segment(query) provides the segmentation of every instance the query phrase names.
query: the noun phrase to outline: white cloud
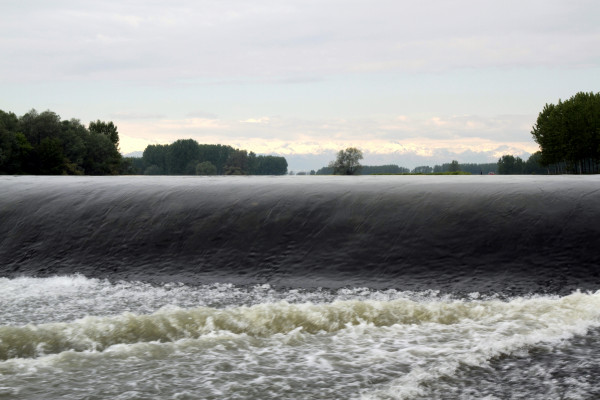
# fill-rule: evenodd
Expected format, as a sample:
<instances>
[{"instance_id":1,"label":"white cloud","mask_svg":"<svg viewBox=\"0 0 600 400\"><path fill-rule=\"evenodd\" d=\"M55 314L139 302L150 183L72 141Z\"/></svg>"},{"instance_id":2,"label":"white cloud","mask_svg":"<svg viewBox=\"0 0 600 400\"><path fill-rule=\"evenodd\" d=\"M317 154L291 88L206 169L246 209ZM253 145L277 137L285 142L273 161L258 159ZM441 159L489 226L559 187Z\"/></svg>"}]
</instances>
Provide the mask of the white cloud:
<instances>
[{"instance_id":1,"label":"white cloud","mask_svg":"<svg viewBox=\"0 0 600 400\"><path fill-rule=\"evenodd\" d=\"M250 118L245 120L239 121L243 123L260 124L268 124L270 120L270 118L268 117L261 117L259 118Z\"/></svg>"},{"instance_id":2,"label":"white cloud","mask_svg":"<svg viewBox=\"0 0 600 400\"><path fill-rule=\"evenodd\" d=\"M144 149L137 146L147 137L156 138L155 143L169 143L182 138L192 138L201 143L218 143L246 149L261 154L278 154L286 156L294 156L312 154L328 154L350 146L357 147L376 159L386 156L396 157L401 165L403 159L426 159L443 161L444 157L459 157L462 153L475 163L477 156L482 163L508 153L518 155L536 152L538 147L530 138L528 131L520 131L520 135L512 134L501 135L502 131L509 128L516 129L522 122L523 116L498 116L486 118L479 116L459 116L455 117L416 118L412 117L402 118L400 126L392 126L393 121L329 120L303 121L280 118L267 118L273 124L263 125L255 122L266 118L257 118L250 124L270 129L241 130L249 121L233 122L196 118L162 120L149 123L122 121L118 123L119 131L128 138L137 138L137 142L127 139L121 139L121 149L125 153ZM277 137L271 130L278 132L285 129L288 137ZM469 129L475 131L464 134Z\"/></svg>"},{"instance_id":3,"label":"white cloud","mask_svg":"<svg viewBox=\"0 0 600 400\"><path fill-rule=\"evenodd\" d=\"M380 1L377 6L364 2L323 1L318 3L291 1L282 4L265 1L194 2L190 0L165 3L130 1L93 3L71 1L28 3L15 7L4 6L0 22L0 46L4 54L11 54L11 62L0 70L0 75L20 80L39 79L39 65L44 65L43 75L53 79L85 79L172 80L184 78L263 77L289 79L353 72L402 71L406 72L443 71L456 68L534 66L598 66L598 53L592 50L600 47L600 29L591 16L600 13L600 5L591 0L572 3L505 2L499 3L465 0L449 3L441 1L420 2ZM107 63L117 65L102 72Z\"/></svg>"}]
</instances>

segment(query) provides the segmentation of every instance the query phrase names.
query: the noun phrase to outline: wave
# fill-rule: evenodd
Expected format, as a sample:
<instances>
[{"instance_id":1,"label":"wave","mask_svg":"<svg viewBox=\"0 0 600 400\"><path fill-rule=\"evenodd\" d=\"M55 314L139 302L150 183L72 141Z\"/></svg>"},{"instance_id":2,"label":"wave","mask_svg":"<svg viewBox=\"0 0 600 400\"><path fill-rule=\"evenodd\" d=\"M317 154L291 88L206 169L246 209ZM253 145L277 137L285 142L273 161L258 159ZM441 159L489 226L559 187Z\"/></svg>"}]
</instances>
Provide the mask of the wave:
<instances>
[{"instance_id":1,"label":"wave","mask_svg":"<svg viewBox=\"0 0 600 400\"><path fill-rule=\"evenodd\" d=\"M242 285L269 284L280 287L333 288L362 286L408 290L440 289L448 292L569 293L576 289L594 290L600 287L600 225L593 223L600 213L599 177L489 177L485 176L429 177L365 177L247 177L241 178L143 177L0 177L0 274L4 277L69 275L77 272L89 277L150 282L183 282L193 284L224 282Z\"/></svg>"},{"instance_id":2,"label":"wave","mask_svg":"<svg viewBox=\"0 0 600 400\"><path fill-rule=\"evenodd\" d=\"M220 309L208 307L185 309L167 307L147 316L129 313L108 317L86 317L72 322L17 326L8 325L0 326L0 359L36 357L68 351L84 352L104 350L114 345L150 342L174 342L184 339L195 339L218 332L223 332L257 338L266 338L298 332L308 335L332 334L359 326L375 329L395 327L394 329L414 329L418 326L425 326L423 334L427 334L448 325L455 335L479 336L491 334L518 342L523 337L537 332L540 336L551 336L557 332L563 332L565 327L581 333L600 322L600 292L586 294L577 292L564 297L536 296L528 298L516 298L509 301L493 300L442 300L416 301L405 299L386 301L364 300L351 300L322 304L305 303L291 304L286 301Z\"/></svg>"}]
</instances>

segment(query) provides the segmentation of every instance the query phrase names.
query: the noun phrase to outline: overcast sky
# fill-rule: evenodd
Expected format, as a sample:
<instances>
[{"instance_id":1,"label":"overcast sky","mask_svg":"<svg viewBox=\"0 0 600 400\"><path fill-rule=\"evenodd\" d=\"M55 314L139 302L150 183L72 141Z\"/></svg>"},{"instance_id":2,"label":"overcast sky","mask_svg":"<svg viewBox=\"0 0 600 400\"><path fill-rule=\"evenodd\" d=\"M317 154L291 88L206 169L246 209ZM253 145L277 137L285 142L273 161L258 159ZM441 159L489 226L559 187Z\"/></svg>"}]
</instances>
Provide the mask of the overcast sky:
<instances>
[{"instance_id":1,"label":"overcast sky","mask_svg":"<svg viewBox=\"0 0 600 400\"><path fill-rule=\"evenodd\" d=\"M214 1L194 0L148 1L0 0L0 109L21 115L31 109L56 111L63 119L112 120L118 126L123 154L144 149L148 144L169 143L182 138L193 138L199 142L227 144L264 154L281 154L293 160L308 160L352 145L366 152L365 165L385 161L407 166L457 160L461 162L493 162L502 154L524 155L538 150L529 132L544 104L566 99L579 91L600 92L600 3L596 0L502 0L361 1L345 0ZM289 167L299 169L312 167L293 161Z\"/></svg>"}]
</instances>

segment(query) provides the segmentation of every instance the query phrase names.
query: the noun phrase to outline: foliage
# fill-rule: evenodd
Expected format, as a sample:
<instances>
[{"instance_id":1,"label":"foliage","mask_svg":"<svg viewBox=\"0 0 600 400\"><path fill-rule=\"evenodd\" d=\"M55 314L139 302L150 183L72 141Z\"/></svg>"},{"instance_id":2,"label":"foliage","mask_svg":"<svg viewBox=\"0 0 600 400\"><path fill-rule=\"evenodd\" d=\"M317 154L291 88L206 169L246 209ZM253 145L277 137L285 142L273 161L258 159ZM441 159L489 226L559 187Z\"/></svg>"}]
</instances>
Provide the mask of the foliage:
<instances>
[{"instance_id":1,"label":"foliage","mask_svg":"<svg viewBox=\"0 0 600 400\"><path fill-rule=\"evenodd\" d=\"M164 170L160 167L156 165L151 165L144 170L144 175L162 175L164 174Z\"/></svg>"},{"instance_id":2,"label":"foliage","mask_svg":"<svg viewBox=\"0 0 600 400\"><path fill-rule=\"evenodd\" d=\"M371 166L363 165L357 173L361 175L384 174L398 174L409 173L410 171L409 169L404 167L400 167L394 164L387 164L389 165ZM330 163L331 166L323 167L316 171L311 171L310 175L330 175L334 174L334 170Z\"/></svg>"},{"instance_id":3,"label":"foliage","mask_svg":"<svg viewBox=\"0 0 600 400\"><path fill-rule=\"evenodd\" d=\"M170 175L195 175L195 168L199 161L199 147L197 142L192 139L181 139L176 141L167 147L165 156L166 172Z\"/></svg>"},{"instance_id":4,"label":"foliage","mask_svg":"<svg viewBox=\"0 0 600 400\"><path fill-rule=\"evenodd\" d=\"M540 161L541 157L541 152L539 151L532 154L524 164L523 167L523 174L548 174L548 169L543 166Z\"/></svg>"},{"instance_id":5,"label":"foliage","mask_svg":"<svg viewBox=\"0 0 600 400\"><path fill-rule=\"evenodd\" d=\"M333 174L340 175L354 175L358 174L361 168L360 161L363 157L362 151L354 147L350 147L344 150L340 150L337 154L336 160L330 163L329 167L333 169Z\"/></svg>"},{"instance_id":6,"label":"foliage","mask_svg":"<svg viewBox=\"0 0 600 400\"><path fill-rule=\"evenodd\" d=\"M460 170L460 166L457 160L453 160L450 164L448 171L449 172L459 172Z\"/></svg>"},{"instance_id":7,"label":"foliage","mask_svg":"<svg viewBox=\"0 0 600 400\"><path fill-rule=\"evenodd\" d=\"M124 157L121 167L121 174L126 175L139 175L143 174L144 170L144 166L143 161L141 157Z\"/></svg>"},{"instance_id":8,"label":"foliage","mask_svg":"<svg viewBox=\"0 0 600 400\"><path fill-rule=\"evenodd\" d=\"M33 109L20 117L0 110L0 174L87 174L91 175L110 174L117 174L121 172L123 159L118 150L118 134L116 126L111 122L98 121L90 124L90 130L81 124L79 120L74 119L62 121L57 114L49 110L39 113Z\"/></svg>"},{"instance_id":9,"label":"foliage","mask_svg":"<svg viewBox=\"0 0 600 400\"><path fill-rule=\"evenodd\" d=\"M400 167L397 165L391 164L386 165L376 166L362 166L359 172L361 175L382 174L392 174L409 173L410 171L408 168Z\"/></svg>"},{"instance_id":10,"label":"foliage","mask_svg":"<svg viewBox=\"0 0 600 400\"><path fill-rule=\"evenodd\" d=\"M109 138L109 139L118 149L119 139L118 132L117 128L112 121L108 122L105 122L98 120L95 122L90 122L88 130L89 129L90 133L100 134L104 135Z\"/></svg>"},{"instance_id":11,"label":"foliage","mask_svg":"<svg viewBox=\"0 0 600 400\"><path fill-rule=\"evenodd\" d=\"M144 174L165 174L167 169L166 166L166 157L168 145L148 145L143 153L142 160L142 165ZM145 169L152 167L152 173L147 173Z\"/></svg>"},{"instance_id":12,"label":"foliage","mask_svg":"<svg viewBox=\"0 0 600 400\"><path fill-rule=\"evenodd\" d=\"M433 172L433 168L429 166L417 166L419 167L415 167L411 172L415 174L428 174Z\"/></svg>"},{"instance_id":13,"label":"foliage","mask_svg":"<svg viewBox=\"0 0 600 400\"><path fill-rule=\"evenodd\" d=\"M252 168L251 173L255 175L285 175L287 172L287 166L288 168L287 160L283 157L267 155L258 155L252 164ZM251 155L254 153L250 153Z\"/></svg>"},{"instance_id":14,"label":"foliage","mask_svg":"<svg viewBox=\"0 0 600 400\"><path fill-rule=\"evenodd\" d=\"M512 155L503 155L498 161L498 173L503 175L507 175L522 174L524 170L524 164L523 160L519 157L515 157Z\"/></svg>"},{"instance_id":15,"label":"foliage","mask_svg":"<svg viewBox=\"0 0 600 400\"><path fill-rule=\"evenodd\" d=\"M472 174L484 174L486 175L490 173L497 173L497 163L460 163L459 165L460 171L468 172Z\"/></svg>"},{"instance_id":16,"label":"foliage","mask_svg":"<svg viewBox=\"0 0 600 400\"><path fill-rule=\"evenodd\" d=\"M209 161L203 161L205 162L198 163L196 167L196 175L216 175L217 171L216 167Z\"/></svg>"},{"instance_id":17,"label":"foliage","mask_svg":"<svg viewBox=\"0 0 600 400\"><path fill-rule=\"evenodd\" d=\"M559 100L557 104L546 104L539 114L536 122L531 131L535 141L539 144L541 149L540 164L557 173L569 172L584 173L598 173L600 168L600 93L588 93L580 92L564 102Z\"/></svg>"},{"instance_id":18,"label":"foliage","mask_svg":"<svg viewBox=\"0 0 600 400\"><path fill-rule=\"evenodd\" d=\"M215 169L214 175L282 175L287 173L287 162L284 157L258 155L254 153L224 145L216 144L198 144L194 139L181 139L169 145L148 145L143 153L141 170L144 174L161 175L165 174L178 175L214 174L209 170L203 168L210 163ZM198 168L201 163L202 167Z\"/></svg>"}]
</instances>

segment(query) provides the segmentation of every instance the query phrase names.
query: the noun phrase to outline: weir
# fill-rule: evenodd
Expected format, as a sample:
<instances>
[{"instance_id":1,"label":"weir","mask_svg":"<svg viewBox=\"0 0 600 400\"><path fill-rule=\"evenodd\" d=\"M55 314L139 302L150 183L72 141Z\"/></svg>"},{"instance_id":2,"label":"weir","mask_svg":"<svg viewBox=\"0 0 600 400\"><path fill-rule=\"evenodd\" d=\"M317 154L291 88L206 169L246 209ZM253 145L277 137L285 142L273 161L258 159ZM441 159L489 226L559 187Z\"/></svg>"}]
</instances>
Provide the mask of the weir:
<instances>
[{"instance_id":1,"label":"weir","mask_svg":"<svg viewBox=\"0 0 600 400\"><path fill-rule=\"evenodd\" d=\"M121 177L0 177L0 276L47 276L79 273L90 277L151 282L184 282L190 284L225 282L246 285L266 283L280 287L335 288L346 286L413 290L436 289L455 292L568 293L576 289L597 290L600 286L600 178L593 176L481 176L245 177Z\"/></svg>"}]
</instances>

